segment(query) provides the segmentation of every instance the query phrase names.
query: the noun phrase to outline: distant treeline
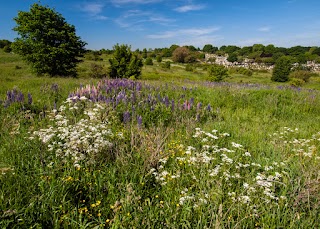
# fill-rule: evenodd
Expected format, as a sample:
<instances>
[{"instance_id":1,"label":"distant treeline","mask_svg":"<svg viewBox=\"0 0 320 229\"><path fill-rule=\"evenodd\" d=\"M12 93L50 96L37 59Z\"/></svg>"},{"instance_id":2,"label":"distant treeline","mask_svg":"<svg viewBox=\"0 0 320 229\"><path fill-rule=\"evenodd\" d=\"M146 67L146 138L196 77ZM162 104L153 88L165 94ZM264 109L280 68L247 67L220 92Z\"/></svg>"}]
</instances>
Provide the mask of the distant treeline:
<instances>
[{"instance_id":1,"label":"distant treeline","mask_svg":"<svg viewBox=\"0 0 320 229\"><path fill-rule=\"evenodd\" d=\"M259 63L263 63L273 65L279 57L286 56L291 57L293 61L304 65L308 61L315 61L316 63L320 63L320 47L314 46L296 46L288 48L282 47L277 47L272 44L267 45L259 44L255 44L251 46L237 47L239 46L232 45L217 47L210 44L206 44L202 49L191 46L185 46L189 51L192 54L198 59L204 58L204 53L214 54L222 56L227 54L229 62L242 62L246 58L254 60L254 62ZM181 46L175 45L175 44L165 48L145 49L140 50L140 49L135 50L135 52L140 54L144 58L150 57L154 58L158 56L165 57L172 57L175 50ZM90 52L94 52L96 55L103 54L112 54L113 50L106 49L102 49L98 51L87 50Z\"/></svg>"},{"instance_id":2,"label":"distant treeline","mask_svg":"<svg viewBox=\"0 0 320 229\"><path fill-rule=\"evenodd\" d=\"M273 65L280 57L285 56L292 58L292 61L297 63L304 64L308 61L313 61L320 64L320 47L314 46L296 46L288 48L282 47L277 47L272 44L267 45L259 44L255 44L251 46L247 46L241 47L233 45L224 45L220 47L213 46L212 44L207 44L201 49L191 45L182 47L187 48L192 58L189 58L190 62L195 61L198 59L204 59L206 53L219 55L221 56L228 55L228 61L233 62L242 62L246 58L251 59L257 63L263 63ZM145 48L141 50L137 48L134 52L139 54L143 58L152 57L150 58L155 58L159 56L164 57L173 57L174 51L181 46L174 44L169 47L161 48L147 49ZM87 52L92 54L96 57L102 54L112 54L114 50L106 49L102 49L100 50L87 50ZM12 51L10 47L12 42L8 40L0 40L0 48L3 48L8 52Z\"/></svg>"}]
</instances>

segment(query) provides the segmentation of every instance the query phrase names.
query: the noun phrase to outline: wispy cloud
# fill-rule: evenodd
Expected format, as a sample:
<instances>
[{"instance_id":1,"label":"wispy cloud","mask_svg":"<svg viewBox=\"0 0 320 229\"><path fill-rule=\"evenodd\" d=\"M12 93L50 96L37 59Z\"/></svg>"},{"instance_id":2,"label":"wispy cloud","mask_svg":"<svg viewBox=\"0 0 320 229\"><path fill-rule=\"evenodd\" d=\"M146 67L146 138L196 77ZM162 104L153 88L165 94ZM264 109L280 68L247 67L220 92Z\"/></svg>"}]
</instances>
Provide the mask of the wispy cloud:
<instances>
[{"instance_id":1,"label":"wispy cloud","mask_svg":"<svg viewBox=\"0 0 320 229\"><path fill-rule=\"evenodd\" d=\"M178 12L183 13L191 11L195 11L200 10L206 7L204 6L206 5L202 5L188 4L190 5L186 5L179 7L175 8L174 10Z\"/></svg>"},{"instance_id":2,"label":"wispy cloud","mask_svg":"<svg viewBox=\"0 0 320 229\"><path fill-rule=\"evenodd\" d=\"M97 3L87 3L80 6L81 11L85 12L91 19L98 20L106 20L109 18L101 14L103 11L104 6L105 8L105 4L99 3L95 2Z\"/></svg>"},{"instance_id":3,"label":"wispy cloud","mask_svg":"<svg viewBox=\"0 0 320 229\"><path fill-rule=\"evenodd\" d=\"M147 11L135 10L132 10L125 12L122 16L116 19L115 20L115 21L119 26L123 28L127 28L131 30L142 30L145 28L143 27L147 25L146 23L151 23L161 25L166 25L166 26L175 21L174 19L171 19L155 13Z\"/></svg>"},{"instance_id":4,"label":"wispy cloud","mask_svg":"<svg viewBox=\"0 0 320 229\"><path fill-rule=\"evenodd\" d=\"M147 38L152 39L159 39L164 40L169 39L174 43L175 43L179 45L194 45L200 47L204 46L206 44L213 43L217 43L218 41L223 39L223 37L218 34L214 33L220 30L220 27L205 27L203 28L193 28L174 30L165 31L161 33L147 35Z\"/></svg>"},{"instance_id":5,"label":"wispy cloud","mask_svg":"<svg viewBox=\"0 0 320 229\"><path fill-rule=\"evenodd\" d=\"M148 4L160 2L163 0L111 0L111 2L113 5L120 6L128 4Z\"/></svg>"},{"instance_id":6,"label":"wispy cloud","mask_svg":"<svg viewBox=\"0 0 320 229\"><path fill-rule=\"evenodd\" d=\"M208 28L198 28L182 29L173 31L166 31L162 33L154 34L147 35L147 38L156 39L164 39L176 37L185 36L194 37L208 35L213 33L219 30L221 28L217 27L210 27Z\"/></svg>"},{"instance_id":7,"label":"wispy cloud","mask_svg":"<svg viewBox=\"0 0 320 229\"><path fill-rule=\"evenodd\" d=\"M268 26L265 26L258 28L258 31L263 32L269 32L271 29L272 28Z\"/></svg>"}]
</instances>

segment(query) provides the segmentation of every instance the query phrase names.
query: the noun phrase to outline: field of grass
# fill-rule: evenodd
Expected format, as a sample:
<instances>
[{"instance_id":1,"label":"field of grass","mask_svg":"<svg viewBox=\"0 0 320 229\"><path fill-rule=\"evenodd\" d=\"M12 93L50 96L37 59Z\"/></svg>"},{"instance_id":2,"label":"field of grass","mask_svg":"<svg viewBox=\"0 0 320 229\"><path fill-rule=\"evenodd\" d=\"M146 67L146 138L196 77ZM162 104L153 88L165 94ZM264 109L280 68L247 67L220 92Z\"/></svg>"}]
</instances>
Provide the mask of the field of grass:
<instances>
[{"instance_id":1,"label":"field of grass","mask_svg":"<svg viewBox=\"0 0 320 229\"><path fill-rule=\"evenodd\" d=\"M164 69L157 65L143 67L142 80L136 81L126 80L92 79L86 76L93 61L85 60L79 67L79 78L54 78L34 76L17 55L0 53L0 169L0 228L320 228L320 194L320 92L309 88L319 88L319 80L314 78L302 88L292 88L287 84L279 84L270 82L270 73L261 73L251 76L233 75L221 83L206 82L206 72L198 67L194 73L185 71L184 66L172 65L170 69ZM98 64L107 66L106 58Z\"/></svg>"}]
</instances>

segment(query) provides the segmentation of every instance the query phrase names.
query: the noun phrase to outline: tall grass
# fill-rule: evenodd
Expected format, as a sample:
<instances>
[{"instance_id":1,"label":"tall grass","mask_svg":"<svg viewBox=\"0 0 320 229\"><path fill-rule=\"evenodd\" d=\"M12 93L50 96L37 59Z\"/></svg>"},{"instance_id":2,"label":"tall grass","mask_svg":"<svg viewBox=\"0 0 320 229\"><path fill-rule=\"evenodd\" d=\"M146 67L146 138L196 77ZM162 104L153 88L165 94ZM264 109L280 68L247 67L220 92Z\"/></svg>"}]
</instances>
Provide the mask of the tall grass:
<instances>
[{"instance_id":1,"label":"tall grass","mask_svg":"<svg viewBox=\"0 0 320 229\"><path fill-rule=\"evenodd\" d=\"M318 228L320 224L319 218L320 196L319 114L320 100L318 91L270 85L226 83L213 83L185 80L179 83L167 76L166 80L140 81L103 80L99 82L88 79L22 78L9 76L12 81L5 81L0 96L0 194L0 228ZM24 93L24 100L6 96L15 87L16 92ZM28 91L32 97L32 101L28 100Z\"/></svg>"}]
</instances>

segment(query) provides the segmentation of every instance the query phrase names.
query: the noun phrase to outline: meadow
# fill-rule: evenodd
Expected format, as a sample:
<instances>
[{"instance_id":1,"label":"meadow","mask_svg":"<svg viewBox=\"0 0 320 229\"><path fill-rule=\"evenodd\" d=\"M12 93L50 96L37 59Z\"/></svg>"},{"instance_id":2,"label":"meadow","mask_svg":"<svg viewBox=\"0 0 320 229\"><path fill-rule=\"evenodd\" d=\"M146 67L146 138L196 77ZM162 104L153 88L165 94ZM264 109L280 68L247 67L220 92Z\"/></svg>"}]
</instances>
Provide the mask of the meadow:
<instances>
[{"instance_id":1,"label":"meadow","mask_svg":"<svg viewBox=\"0 0 320 229\"><path fill-rule=\"evenodd\" d=\"M184 65L172 64L170 69L164 69L156 62L151 66L144 66L141 80L89 78L90 66L94 63L108 67L107 56L103 56L103 61L84 60L78 67L79 78L36 77L18 55L0 52L0 228L320 228L320 194L320 98L318 77L314 77L301 88L291 87L289 83L271 83L270 73L254 73L251 77L233 74L222 83L208 82L206 70L197 65L192 72L186 71Z\"/></svg>"}]
</instances>

